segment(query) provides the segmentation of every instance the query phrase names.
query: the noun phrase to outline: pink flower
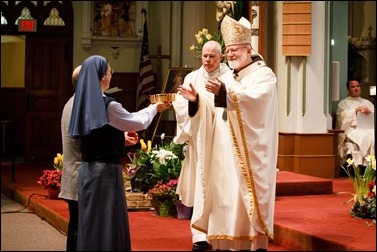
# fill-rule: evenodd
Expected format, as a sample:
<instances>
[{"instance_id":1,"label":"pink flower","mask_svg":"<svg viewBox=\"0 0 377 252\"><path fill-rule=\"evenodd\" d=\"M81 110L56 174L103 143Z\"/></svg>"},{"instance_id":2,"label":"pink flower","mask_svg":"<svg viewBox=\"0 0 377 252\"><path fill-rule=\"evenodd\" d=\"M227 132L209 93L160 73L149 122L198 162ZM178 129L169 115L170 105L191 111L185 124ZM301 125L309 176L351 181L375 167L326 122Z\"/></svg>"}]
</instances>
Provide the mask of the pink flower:
<instances>
[{"instance_id":1,"label":"pink flower","mask_svg":"<svg viewBox=\"0 0 377 252\"><path fill-rule=\"evenodd\" d=\"M161 181L157 182L157 183L153 188L149 190L147 194L149 199L167 203L173 205L178 201L178 195L176 194L176 190L178 179L172 179L166 183L164 183Z\"/></svg>"}]
</instances>

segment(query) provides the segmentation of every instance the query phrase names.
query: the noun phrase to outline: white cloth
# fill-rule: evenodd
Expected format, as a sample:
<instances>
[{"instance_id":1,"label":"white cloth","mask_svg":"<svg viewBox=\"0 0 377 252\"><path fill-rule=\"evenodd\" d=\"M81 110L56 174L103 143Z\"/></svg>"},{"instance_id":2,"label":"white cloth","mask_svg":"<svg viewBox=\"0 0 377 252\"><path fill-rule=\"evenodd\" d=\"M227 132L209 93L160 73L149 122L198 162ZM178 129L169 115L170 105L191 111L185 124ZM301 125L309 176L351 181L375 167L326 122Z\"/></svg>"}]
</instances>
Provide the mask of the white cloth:
<instances>
[{"instance_id":1,"label":"white cloth","mask_svg":"<svg viewBox=\"0 0 377 252\"><path fill-rule=\"evenodd\" d=\"M108 106L107 111L107 115L109 120L109 124L120 130L125 132L132 131L137 131L146 129L152 122L154 118L157 113L157 104L153 104L141 110L134 112L130 112L123 108L122 104L116 101L112 101Z\"/></svg>"},{"instance_id":2,"label":"white cloth","mask_svg":"<svg viewBox=\"0 0 377 252\"><path fill-rule=\"evenodd\" d=\"M197 166L197 158L196 158L198 147L196 140L196 136L191 133L197 131L198 124L193 124L191 119L188 114L188 101L177 93L176 100L172 103L175 111L177 126L177 134L174 140L178 143L188 142L188 147L182 167L177 188L177 192L183 204L187 206L195 206L193 209L193 215L197 215L196 212L200 211L203 207L201 202L203 191L199 166ZM211 102L214 109L213 101L214 97L213 94L205 90L205 82L210 79L214 79L219 76L230 70L225 63L220 63L220 67L211 74L208 74L205 70L203 66L196 70L188 74L185 78L183 85L187 87L191 83L200 94L208 97ZM192 239L193 243L207 240L206 235L196 229L191 228L192 234Z\"/></svg>"},{"instance_id":3,"label":"white cloth","mask_svg":"<svg viewBox=\"0 0 377 252\"><path fill-rule=\"evenodd\" d=\"M228 250L254 249L253 240L263 244L266 249L268 244L268 237L273 238L273 227L275 200L276 173L278 142L278 125L276 77L270 68L266 67L264 62L260 61L250 65L239 72L236 81L233 77L233 72L229 71L220 77L227 87L227 108L228 120L223 120L223 108L213 108L213 99L199 93L199 109L197 113L192 119L191 135L196 141L196 163L200 178L196 180L196 186L201 187L202 195L196 192L194 200L194 210L192 218L192 223L195 228L207 234L213 249Z\"/></svg>"},{"instance_id":4,"label":"white cloth","mask_svg":"<svg viewBox=\"0 0 377 252\"><path fill-rule=\"evenodd\" d=\"M374 154L374 129L357 129L357 123L356 108L360 106L367 106L370 110L374 112L374 107L372 103L368 100L361 97L354 97L348 96L339 102L336 113L337 117L337 128L345 131L338 135L338 152L343 162L345 161L347 154L351 154L353 158L356 165L366 165L366 161L365 157L369 155ZM373 117L373 114L369 115Z\"/></svg>"}]
</instances>

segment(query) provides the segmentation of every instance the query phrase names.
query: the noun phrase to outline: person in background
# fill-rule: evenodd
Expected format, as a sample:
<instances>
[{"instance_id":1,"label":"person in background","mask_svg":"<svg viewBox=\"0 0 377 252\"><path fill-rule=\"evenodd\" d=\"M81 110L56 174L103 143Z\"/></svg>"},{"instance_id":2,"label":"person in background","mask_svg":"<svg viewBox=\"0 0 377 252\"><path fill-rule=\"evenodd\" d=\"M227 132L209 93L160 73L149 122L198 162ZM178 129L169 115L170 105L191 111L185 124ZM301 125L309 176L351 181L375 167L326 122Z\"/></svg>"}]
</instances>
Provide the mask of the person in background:
<instances>
[{"instance_id":1,"label":"person in background","mask_svg":"<svg viewBox=\"0 0 377 252\"><path fill-rule=\"evenodd\" d=\"M62 143L64 158L59 198L65 199L68 204L69 216L67 238L66 251L76 251L77 243L78 210L78 171L81 164L80 139L70 137L68 133L72 107L74 98L74 94L64 106L61 119L61 125ZM139 139L136 132L125 132L125 145L128 146L137 144ZM74 88L76 87L81 67L81 64L74 69L72 76L72 83Z\"/></svg>"},{"instance_id":2,"label":"person in background","mask_svg":"<svg viewBox=\"0 0 377 252\"><path fill-rule=\"evenodd\" d=\"M67 239L66 251L77 251L76 247L77 241L78 208L77 183L78 171L81 164L80 140L76 138L72 138L68 135L68 131L74 95L66 103L63 109L61 120L62 147L64 156L62 173L61 184L61 190L59 194L59 198L65 199L68 204L69 215ZM74 87L76 87L81 65L74 69L72 76L72 83Z\"/></svg>"},{"instance_id":3,"label":"person in background","mask_svg":"<svg viewBox=\"0 0 377 252\"><path fill-rule=\"evenodd\" d=\"M251 35L250 24L244 17L237 21L226 15L221 23L221 31L226 47L226 54L229 67L234 71L229 71L214 80L208 80L205 85L206 90L214 94L214 100L203 99L193 85L179 87L178 93L191 102L197 102L198 110L191 120L192 133L197 143L198 163L201 178L199 182L203 188L203 193L200 197L202 208L192 215L192 227L206 233L213 250L226 250L267 251L269 238L273 239L275 197L278 145L278 127L277 78L271 69L267 67L261 56L253 52L251 45ZM221 116L213 111L213 104L219 108L223 108L225 113Z\"/></svg>"},{"instance_id":4,"label":"person in background","mask_svg":"<svg viewBox=\"0 0 377 252\"><path fill-rule=\"evenodd\" d=\"M69 135L74 138L79 138L81 142L80 151L82 160L78 175L78 205L79 215L78 220L77 251L131 251L131 243L122 171L121 159L124 154L124 147L125 143L124 132L144 130L150 125L157 112L161 112L170 107L170 103L159 102L151 105L137 112L131 113L124 109L120 103L116 102L114 98L108 97L103 92L109 88L112 72L111 67L106 58L98 55L93 55L84 60L82 64L75 92L69 127Z\"/></svg>"},{"instance_id":5,"label":"person in background","mask_svg":"<svg viewBox=\"0 0 377 252\"><path fill-rule=\"evenodd\" d=\"M197 127L191 123L191 117L196 113L198 105L198 101L202 99L207 99L211 104L213 111L221 116L223 112L223 108L215 108L213 102L214 98L213 94L205 90L205 83L209 80L213 80L231 69L224 63L220 63L223 57L221 50L221 46L217 41L210 40L203 45L202 54L202 66L198 69L190 73L185 77L183 85L185 87L194 86L198 93L195 101L188 101L179 94L176 95L176 100L172 103L176 114L177 128L177 134L174 141L179 143L188 142L188 147L179 178L177 187L177 191L183 204L187 206L193 206L193 212L198 211L203 208L201 198L203 192L203 188L201 182L200 168L197 163L198 150L195 135L192 134L191 127ZM205 250L210 247L205 233L191 227L193 246L193 251Z\"/></svg>"},{"instance_id":6,"label":"person in background","mask_svg":"<svg viewBox=\"0 0 377 252\"><path fill-rule=\"evenodd\" d=\"M365 166L367 161L364 157L375 153L374 140L374 129L357 129L357 113L362 113L368 115L374 111L374 105L368 100L361 97L361 88L358 80L351 79L346 83L348 94L348 96L339 102L336 113L337 123L337 128L345 131L338 135L338 149L339 155L342 160L342 163L346 161L349 157L354 159L354 164L360 166ZM374 120L373 116L371 120Z\"/></svg>"}]
</instances>

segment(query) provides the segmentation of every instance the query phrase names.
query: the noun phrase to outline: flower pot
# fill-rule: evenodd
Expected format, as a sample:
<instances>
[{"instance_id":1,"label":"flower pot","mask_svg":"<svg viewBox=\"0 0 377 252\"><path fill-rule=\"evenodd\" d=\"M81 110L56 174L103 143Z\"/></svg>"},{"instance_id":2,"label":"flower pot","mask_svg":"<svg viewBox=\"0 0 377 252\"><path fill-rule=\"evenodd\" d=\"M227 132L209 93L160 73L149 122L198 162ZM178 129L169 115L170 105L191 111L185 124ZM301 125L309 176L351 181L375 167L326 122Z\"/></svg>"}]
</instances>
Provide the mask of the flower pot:
<instances>
[{"instance_id":1,"label":"flower pot","mask_svg":"<svg viewBox=\"0 0 377 252\"><path fill-rule=\"evenodd\" d=\"M131 184L132 192L142 192L142 178L140 178L136 176L135 175L132 179L131 177Z\"/></svg>"},{"instance_id":2,"label":"flower pot","mask_svg":"<svg viewBox=\"0 0 377 252\"><path fill-rule=\"evenodd\" d=\"M60 192L60 188L51 187L47 189L48 193L48 198L51 199L58 199L58 196Z\"/></svg>"},{"instance_id":3,"label":"flower pot","mask_svg":"<svg viewBox=\"0 0 377 252\"><path fill-rule=\"evenodd\" d=\"M194 207L189 207L184 205L181 201L178 201L176 204L177 214L177 218L180 219L191 219L193 208Z\"/></svg>"},{"instance_id":4,"label":"flower pot","mask_svg":"<svg viewBox=\"0 0 377 252\"><path fill-rule=\"evenodd\" d=\"M159 216L164 217L171 217L175 215L175 207L167 204L161 203L160 205L159 203L158 210Z\"/></svg>"},{"instance_id":5,"label":"flower pot","mask_svg":"<svg viewBox=\"0 0 377 252\"><path fill-rule=\"evenodd\" d=\"M153 214L157 216L159 216L159 202L155 200L150 200L153 211Z\"/></svg>"}]
</instances>

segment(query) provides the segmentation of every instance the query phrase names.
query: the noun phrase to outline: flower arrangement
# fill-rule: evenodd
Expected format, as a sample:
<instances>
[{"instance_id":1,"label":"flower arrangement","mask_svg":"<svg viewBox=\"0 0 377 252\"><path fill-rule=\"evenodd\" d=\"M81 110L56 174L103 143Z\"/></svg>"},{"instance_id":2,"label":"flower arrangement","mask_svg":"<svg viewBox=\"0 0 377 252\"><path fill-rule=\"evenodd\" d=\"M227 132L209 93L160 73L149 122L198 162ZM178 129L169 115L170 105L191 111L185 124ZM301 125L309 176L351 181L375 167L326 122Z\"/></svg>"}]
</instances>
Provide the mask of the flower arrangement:
<instances>
[{"instance_id":1,"label":"flower arrangement","mask_svg":"<svg viewBox=\"0 0 377 252\"><path fill-rule=\"evenodd\" d=\"M61 185L61 181L63 162L63 155L59 153L58 153L54 160L53 167L54 165L55 170L44 170L42 175L37 182L40 185L46 189L53 188L59 189Z\"/></svg>"},{"instance_id":2,"label":"flower arrangement","mask_svg":"<svg viewBox=\"0 0 377 252\"><path fill-rule=\"evenodd\" d=\"M127 172L132 181L135 176L140 180L143 186L142 191L146 193L150 188L155 186L159 181L165 183L173 179L177 179L180 173L184 156L185 156L186 144L178 144L173 141L165 143L164 138L165 134L161 134L161 145L157 145L152 148L152 143L148 140L146 145L144 140L140 139L141 148L136 152L127 154L130 162L127 166Z\"/></svg>"},{"instance_id":3,"label":"flower arrangement","mask_svg":"<svg viewBox=\"0 0 377 252\"><path fill-rule=\"evenodd\" d=\"M151 145L151 141L146 142L149 144L145 144L145 143L144 139L140 139L140 141L141 149L136 152L128 152L127 155L129 159L131 162L127 164L127 172L128 174L131 178L135 176L136 172L144 165L148 162L149 162L149 152L150 154L152 148Z\"/></svg>"},{"instance_id":4,"label":"flower arrangement","mask_svg":"<svg viewBox=\"0 0 377 252\"><path fill-rule=\"evenodd\" d=\"M63 168L63 154L57 153L57 155L54 159L54 168L57 170L62 170Z\"/></svg>"},{"instance_id":5,"label":"flower arrangement","mask_svg":"<svg viewBox=\"0 0 377 252\"><path fill-rule=\"evenodd\" d=\"M183 152L183 146L177 144L173 142L169 142L168 144L156 148L151 151L150 155L150 159L152 166L152 177L153 177L164 182L170 181L170 180L178 178L181 170L182 165L182 161L184 157Z\"/></svg>"},{"instance_id":6,"label":"flower arrangement","mask_svg":"<svg viewBox=\"0 0 377 252\"><path fill-rule=\"evenodd\" d=\"M176 202L179 200L176 191L178 180L179 179L172 179L165 183L161 181L157 182L157 184L147 192L147 195L148 199L156 201L164 204L168 206L175 206Z\"/></svg>"},{"instance_id":7,"label":"flower arrangement","mask_svg":"<svg viewBox=\"0 0 377 252\"><path fill-rule=\"evenodd\" d=\"M144 171L150 168L150 153L152 148L151 145L151 141L148 141L148 144L145 144L144 138L139 140L141 148L135 152L131 152L131 151L127 153L127 156L130 162L126 163L126 175L127 179L133 179L139 171L140 172L144 170Z\"/></svg>"},{"instance_id":8,"label":"flower arrangement","mask_svg":"<svg viewBox=\"0 0 377 252\"><path fill-rule=\"evenodd\" d=\"M143 139L140 139L141 148L135 152L128 151L127 156L130 161L125 164L126 170L123 174L124 181L131 181L131 188L133 192L138 192L145 191L142 184L146 173L150 168L150 159L149 154L151 150L151 141L148 141L148 146Z\"/></svg>"},{"instance_id":9,"label":"flower arrangement","mask_svg":"<svg viewBox=\"0 0 377 252\"><path fill-rule=\"evenodd\" d=\"M365 218L369 218L374 219L375 223L376 215L376 186L375 182L376 174L376 160L374 155L370 155L366 158L367 160L367 165L363 174L359 167L354 164L354 159L347 159L348 166L345 168L341 166L345 171L350 179L354 190L355 191L354 196L349 202L352 200L354 201L351 211L351 215L355 217Z\"/></svg>"},{"instance_id":10,"label":"flower arrangement","mask_svg":"<svg viewBox=\"0 0 377 252\"><path fill-rule=\"evenodd\" d=\"M223 55L225 51L225 44L222 37L220 30L218 31L213 35L210 34L206 28L204 28L198 32L195 36L197 43L197 45L194 45L194 44L190 46L190 51L197 52L197 54L196 59L200 59L202 55L202 48L203 46L207 41L214 40L220 43L222 50Z\"/></svg>"}]
</instances>

